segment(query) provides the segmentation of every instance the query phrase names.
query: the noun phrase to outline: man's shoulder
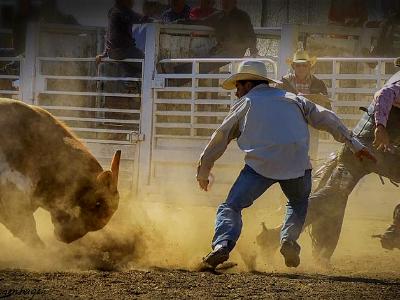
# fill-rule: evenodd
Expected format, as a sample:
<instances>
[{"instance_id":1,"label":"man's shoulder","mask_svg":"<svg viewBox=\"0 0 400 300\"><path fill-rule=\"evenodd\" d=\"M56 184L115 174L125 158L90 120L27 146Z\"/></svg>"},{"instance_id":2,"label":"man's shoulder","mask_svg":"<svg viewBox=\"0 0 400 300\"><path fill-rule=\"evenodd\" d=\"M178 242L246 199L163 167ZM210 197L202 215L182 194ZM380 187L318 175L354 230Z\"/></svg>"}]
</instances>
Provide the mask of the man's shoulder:
<instances>
[{"instance_id":1,"label":"man's shoulder","mask_svg":"<svg viewBox=\"0 0 400 300\"><path fill-rule=\"evenodd\" d=\"M282 81L292 81L294 79L295 75L291 73L287 74L282 77Z\"/></svg>"},{"instance_id":2,"label":"man's shoulder","mask_svg":"<svg viewBox=\"0 0 400 300\"><path fill-rule=\"evenodd\" d=\"M249 14L245 11L238 8L235 8L233 13L234 17L239 18L246 18L250 19L250 18Z\"/></svg>"}]
</instances>

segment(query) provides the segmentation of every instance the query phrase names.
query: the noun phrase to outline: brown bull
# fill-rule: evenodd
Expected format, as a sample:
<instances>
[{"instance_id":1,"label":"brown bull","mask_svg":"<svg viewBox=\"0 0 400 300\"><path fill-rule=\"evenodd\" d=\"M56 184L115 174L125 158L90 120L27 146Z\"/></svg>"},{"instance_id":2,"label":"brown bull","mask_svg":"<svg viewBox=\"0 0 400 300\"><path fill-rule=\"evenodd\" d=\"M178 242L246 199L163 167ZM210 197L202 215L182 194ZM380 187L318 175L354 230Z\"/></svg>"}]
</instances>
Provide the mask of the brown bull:
<instances>
[{"instance_id":1,"label":"brown bull","mask_svg":"<svg viewBox=\"0 0 400 300\"><path fill-rule=\"evenodd\" d=\"M119 195L117 190L119 166L121 152L117 151L113 159L110 170L104 171L97 160L91 155L87 149L66 127L46 111L34 106L30 106L18 101L0 98L0 222L4 224L14 236L31 245L38 245L42 243L36 232L36 226L33 213L40 207L50 212L55 234L60 241L70 243L82 237L90 231L95 231L104 227L117 209L119 201Z\"/></svg>"}]
</instances>

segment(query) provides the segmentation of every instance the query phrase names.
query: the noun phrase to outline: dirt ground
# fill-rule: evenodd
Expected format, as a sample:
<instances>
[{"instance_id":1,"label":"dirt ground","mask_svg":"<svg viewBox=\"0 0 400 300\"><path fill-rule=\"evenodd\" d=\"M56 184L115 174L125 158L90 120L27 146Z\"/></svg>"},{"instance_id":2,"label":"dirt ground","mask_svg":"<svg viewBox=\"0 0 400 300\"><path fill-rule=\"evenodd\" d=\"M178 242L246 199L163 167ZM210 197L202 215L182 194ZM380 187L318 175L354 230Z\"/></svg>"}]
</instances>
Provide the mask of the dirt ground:
<instances>
[{"instance_id":1,"label":"dirt ground","mask_svg":"<svg viewBox=\"0 0 400 300\"><path fill-rule=\"evenodd\" d=\"M293 273L256 273L216 274L184 271L158 270L145 271L103 272L94 271L80 272L45 272L41 273L16 270L5 270L0 272L0 298L19 299L132 299L140 298L147 299L182 299L186 298L201 299L230 298L228 299L251 298L276 299L300 299L304 298L317 299L400 299L400 279L387 278L351 275L339 275Z\"/></svg>"},{"instance_id":2,"label":"dirt ground","mask_svg":"<svg viewBox=\"0 0 400 300\"><path fill-rule=\"evenodd\" d=\"M400 250L386 251L381 248L378 240L371 239L371 235L382 233L391 219L391 211L397 201L379 204L386 207L380 219L369 217L357 207L350 207L343 228L343 233L332 261L333 269L325 269L315 265L311 255L309 237L304 233L300 241L302 246L301 265L295 270L286 268L279 253L268 258L256 244L255 237L261 230L260 222L265 221L269 228L279 224L282 216L271 208L265 209L258 205L244 213L244 230L236 249L232 252L231 261L239 264L234 268L217 274L193 271L203 255L209 251L209 243L212 237L215 208L207 207L192 208L153 204L140 210L136 208L135 217L129 216L135 223L122 225L114 222L98 233L89 234L81 240L68 245L57 242L54 238L48 215L42 212L36 215L39 233L47 246L45 250L30 249L12 236L6 229L0 226L0 299L137 299L211 299L220 298L303 299L400 299ZM249 257L256 260L251 267L247 262ZM115 220L125 219L120 214ZM353 215L354 210L363 215Z\"/></svg>"}]
</instances>

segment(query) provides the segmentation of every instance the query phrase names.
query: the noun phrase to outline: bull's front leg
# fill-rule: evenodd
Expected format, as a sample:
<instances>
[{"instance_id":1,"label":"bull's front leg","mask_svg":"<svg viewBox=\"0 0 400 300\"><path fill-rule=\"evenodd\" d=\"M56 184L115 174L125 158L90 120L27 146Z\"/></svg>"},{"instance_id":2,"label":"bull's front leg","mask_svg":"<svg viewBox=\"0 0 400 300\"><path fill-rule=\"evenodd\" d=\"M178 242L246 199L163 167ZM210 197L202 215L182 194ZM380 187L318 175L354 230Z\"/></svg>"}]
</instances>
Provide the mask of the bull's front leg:
<instances>
[{"instance_id":1,"label":"bull's front leg","mask_svg":"<svg viewBox=\"0 0 400 300\"><path fill-rule=\"evenodd\" d=\"M38 247L45 247L39 236L36 229L36 222L33 215L34 210L31 204L31 199L28 193L24 190L19 189L13 185L8 184L0 186L0 221L11 233L29 246Z\"/></svg>"}]
</instances>

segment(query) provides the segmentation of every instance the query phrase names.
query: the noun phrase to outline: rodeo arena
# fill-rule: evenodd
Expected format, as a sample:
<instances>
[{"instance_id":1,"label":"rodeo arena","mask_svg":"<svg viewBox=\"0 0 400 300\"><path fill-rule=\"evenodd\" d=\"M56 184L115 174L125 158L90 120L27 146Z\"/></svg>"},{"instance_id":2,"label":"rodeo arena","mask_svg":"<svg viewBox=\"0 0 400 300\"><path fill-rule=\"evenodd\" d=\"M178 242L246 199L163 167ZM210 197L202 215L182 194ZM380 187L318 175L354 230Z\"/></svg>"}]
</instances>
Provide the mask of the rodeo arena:
<instances>
[{"instance_id":1,"label":"rodeo arena","mask_svg":"<svg viewBox=\"0 0 400 300\"><path fill-rule=\"evenodd\" d=\"M400 0L164 0L0 0L0 298L13 299L400 299Z\"/></svg>"}]
</instances>

